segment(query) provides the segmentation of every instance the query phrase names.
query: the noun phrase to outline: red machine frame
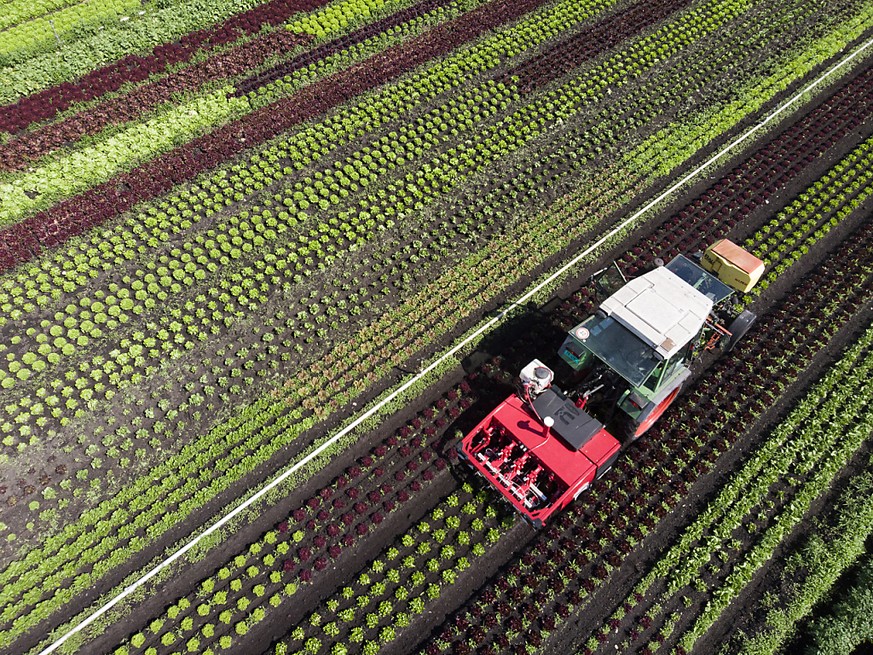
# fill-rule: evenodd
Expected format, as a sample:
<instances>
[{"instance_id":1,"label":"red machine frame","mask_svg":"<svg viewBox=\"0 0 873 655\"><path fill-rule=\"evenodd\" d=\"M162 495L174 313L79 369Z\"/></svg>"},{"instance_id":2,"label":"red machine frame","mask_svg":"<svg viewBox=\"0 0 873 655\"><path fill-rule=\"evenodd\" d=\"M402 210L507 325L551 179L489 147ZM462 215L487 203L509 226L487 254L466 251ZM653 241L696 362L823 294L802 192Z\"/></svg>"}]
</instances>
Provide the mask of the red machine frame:
<instances>
[{"instance_id":1,"label":"red machine frame","mask_svg":"<svg viewBox=\"0 0 873 655\"><path fill-rule=\"evenodd\" d=\"M581 418L595 421L574 403L567 401L552 419L560 425L557 429L539 417L531 404L516 394L506 399L477 425L463 440L457 449L461 458L496 487L505 490L503 497L535 527L541 527L551 515L564 509L596 479L606 472L617 457L621 448L621 443L598 423L596 432L576 450L558 432L562 425ZM551 392L561 396L560 391L553 387Z\"/></svg>"}]
</instances>

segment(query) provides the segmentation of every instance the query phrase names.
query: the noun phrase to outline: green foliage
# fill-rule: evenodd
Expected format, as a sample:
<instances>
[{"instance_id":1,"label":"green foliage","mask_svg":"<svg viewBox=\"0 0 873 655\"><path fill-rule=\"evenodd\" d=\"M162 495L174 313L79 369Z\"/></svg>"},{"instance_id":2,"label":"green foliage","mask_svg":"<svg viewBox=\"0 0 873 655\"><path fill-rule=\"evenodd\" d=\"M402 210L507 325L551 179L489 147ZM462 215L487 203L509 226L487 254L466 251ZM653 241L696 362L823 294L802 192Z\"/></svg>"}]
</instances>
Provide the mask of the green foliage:
<instances>
[{"instance_id":1,"label":"green foliage","mask_svg":"<svg viewBox=\"0 0 873 655\"><path fill-rule=\"evenodd\" d=\"M60 49L49 24L48 33L52 38L39 41L41 52L37 55L34 48L17 50L13 57L27 60L9 70L0 95L0 102L8 103L23 95L28 95L53 84L80 77L94 68L121 58L125 54L145 51L158 44L175 41L184 34L211 25L215 21L255 6L254 0L216 0L206 5L191 3L184 5L178 2L161 9L152 4L145 15L129 21L116 21L114 27L100 21L91 21L92 34L70 41L63 41ZM74 20L78 29L78 21Z\"/></svg>"},{"instance_id":2,"label":"green foliage","mask_svg":"<svg viewBox=\"0 0 873 655\"><path fill-rule=\"evenodd\" d=\"M206 379L214 391L185 386L184 409L166 393L141 415L147 428L126 457L149 471L100 504L14 564L15 577L0 580L12 606L32 589L66 588L74 595L90 583L76 572L92 565L95 579L125 562L127 542L115 535L120 528L137 535L133 550L146 547L289 445L294 438L338 411L434 340L451 335L470 307L458 289L476 293L478 306L499 297L517 277L551 257L583 231L599 226L593 219L542 214L510 244L495 243L452 261L452 269L368 328L349 336L349 354L364 344L387 343L406 335L423 314L438 320L427 336L391 353L337 357L311 373L316 388L341 388L316 405L302 383L238 408L192 443L173 442L172 452L163 448L191 419L186 407L201 405L209 418L219 403L231 408L255 377L256 362L276 362L275 345L298 338L315 348L320 320L349 313L320 296L307 300L305 317L285 328L270 320L268 299L325 270L344 253L327 247L346 242L352 251L406 228L406 218L475 178L483 168L506 161L545 138L559 114L567 123L606 99L618 71L646 77L657 62L682 53L668 27L534 97L522 98L510 83L483 82L461 90L472 77L490 80L493 67L601 11L606 3L562 3L555 4L414 74L260 150L284 163L256 162L249 155L200 181L222 189L202 193L217 206L238 193L247 206L213 214L195 239L186 240L183 227L206 218L192 208L206 199L182 190L142 207L139 215L58 248L58 253L4 277L4 321L38 310L48 323L31 334L18 335L0 385L26 395L43 385L49 393L41 407L16 408L3 428L5 445L26 447L41 430L16 422L16 416L49 416L69 422L87 418L120 390L202 352L192 348L214 335L248 328L254 316L265 324L245 340L252 350L222 352ZM417 547L412 562L430 561L445 586L475 557L481 556L506 533L489 507L454 495L445 500L445 523L405 534L394 550ZM696 124L697 114L687 124L671 125L622 160L626 173L640 156L650 171L675 164L723 131L724 125ZM194 605L218 616L220 625L244 625L225 605L254 613L268 604L236 597L243 583L235 578L227 589L210 596L219 582L203 588ZM427 600L440 597L440 585L425 586L420 572L388 555L373 570L375 585L401 603L394 586L410 581ZM39 172L57 170L71 185L113 174L105 141L91 144L81 171L64 170L71 158L40 162ZM701 39L731 21L744 5L734 2L709 13L702 6L681 19L690 39ZM101 478L113 456L104 453L133 438L134 428L100 444L87 463L102 475L69 476L103 492L111 486ZM254 173L279 180L305 169L318 183L270 196L254 186ZM724 92L761 91L750 107L730 106L732 120L740 120L776 93L750 85L745 78ZM26 631L62 607L62 598L40 600L39 610L19 617L15 626ZM258 563L247 566L246 575L264 580L252 596L274 599L281 584ZM364 153L356 144L379 123L405 123ZM148 128L131 126L131 156L149 157ZM320 156L356 143L342 168L315 165ZM603 150L612 147L606 123L592 125L586 141ZM476 214L460 225L475 239L497 225ZM77 297L86 287L93 296L49 312L51 293ZM348 382L332 378L340 360L370 375ZM829 56L823 49L789 74L780 70L786 84ZM174 114L194 132L221 119L223 108L210 119ZM38 206L18 185L8 197L23 212ZM391 194L378 181L397 166L408 167L411 177L392 181ZM344 203L342 189L362 204L347 219L332 215ZM163 620L191 626L182 606L171 605ZM623 206L618 190L597 208L607 215ZM147 311L156 323L147 333L132 315ZM114 270L128 270L131 278L101 288ZM69 192L67 181L21 177ZM379 281L365 302L379 303L386 285ZM397 121L422 106L421 123ZM149 445L159 462L133 454ZM812 230L820 236L833 227L828 218ZM354 197L352 185L369 186L373 193ZM470 288L470 280L488 280L494 286ZM663 118L653 110L644 119L658 125ZM232 573L223 566L215 580L228 580ZM113 135L117 149L127 145L120 132ZM85 546L90 532L100 533L100 541ZM204 295L194 303L189 287ZM378 268L374 280L394 269ZM820 206L831 207L833 198L822 198ZM306 537L302 530L292 536L297 543ZM203 470L221 473L201 480ZM60 552L54 543L75 545ZM430 143L423 134L446 140ZM287 210L279 221L276 207Z\"/></svg>"}]
</instances>

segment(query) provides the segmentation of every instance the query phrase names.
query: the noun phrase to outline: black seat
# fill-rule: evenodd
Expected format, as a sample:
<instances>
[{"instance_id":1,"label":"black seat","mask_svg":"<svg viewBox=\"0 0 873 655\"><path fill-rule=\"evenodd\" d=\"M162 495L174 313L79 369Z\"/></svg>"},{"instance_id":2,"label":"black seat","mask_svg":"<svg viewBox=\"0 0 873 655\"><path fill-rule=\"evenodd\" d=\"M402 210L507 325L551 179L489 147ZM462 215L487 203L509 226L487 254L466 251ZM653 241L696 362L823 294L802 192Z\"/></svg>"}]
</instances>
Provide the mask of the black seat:
<instances>
[{"instance_id":1,"label":"black seat","mask_svg":"<svg viewBox=\"0 0 873 655\"><path fill-rule=\"evenodd\" d=\"M541 419L549 416L554 419L553 431L559 435L567 444L575 450L579 450L596 434L603 428L603 424L579 408L556 388L552 387L541 394L533 401L534 408Z\"/></svg>"}]
</instances>

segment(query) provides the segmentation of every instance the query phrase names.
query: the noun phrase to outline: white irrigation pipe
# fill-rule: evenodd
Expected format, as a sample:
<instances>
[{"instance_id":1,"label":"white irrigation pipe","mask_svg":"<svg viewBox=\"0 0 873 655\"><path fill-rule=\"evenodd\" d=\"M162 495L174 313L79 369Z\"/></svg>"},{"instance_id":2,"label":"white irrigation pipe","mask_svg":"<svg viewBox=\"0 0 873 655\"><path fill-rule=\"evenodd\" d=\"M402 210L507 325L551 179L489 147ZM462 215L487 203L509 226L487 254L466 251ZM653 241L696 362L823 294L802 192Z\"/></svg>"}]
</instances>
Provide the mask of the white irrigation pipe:
<instances>
[{"instance_id":1,"label":"white irrigation pipe","mask_svg":"<svg viewBox=\"0 0 873 655\"><path fill-rule=\"evenodd\" d=\"M56 650L73 635L89 625L166 568L181 558L204 538L215 532L267 494L341 438L346 435L470 343L493 328L507 316L513 307L525 303L545 287L550 284L651 208L713 163L723 157L772 121L805 94L817 86L826 78L850 62L873 43L871 38L848 56L805 87L775 110L761 122L752 127L705 162L700 165L607 233L597 241L481 326L352 422L211 525L178 550L155 566L38 654L47 655Z\"/></svg>"}]
</instances>

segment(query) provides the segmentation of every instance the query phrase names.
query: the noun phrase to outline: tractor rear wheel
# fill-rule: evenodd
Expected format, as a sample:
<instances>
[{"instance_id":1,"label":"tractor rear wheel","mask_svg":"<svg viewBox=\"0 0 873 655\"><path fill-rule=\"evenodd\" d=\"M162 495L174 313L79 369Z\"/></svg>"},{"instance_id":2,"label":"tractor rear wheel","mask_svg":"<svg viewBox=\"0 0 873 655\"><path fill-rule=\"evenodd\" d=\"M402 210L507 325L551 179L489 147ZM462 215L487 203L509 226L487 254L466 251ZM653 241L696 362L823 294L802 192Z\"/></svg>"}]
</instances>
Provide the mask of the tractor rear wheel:
<instances>
[{"instance_id":1,"label":"tractor rear wheel","mask_svg":"<svg viewBox=\"0 0 873 655\"><path fill-rule=\"evenodd\" d=\"M639 421L628 417L623 427L623 431L628 443L633 442L647 432L659 419L680 393L682 386L681 384L672 391L656 406L652 409Z\"/></svg>"}]
</instances>

